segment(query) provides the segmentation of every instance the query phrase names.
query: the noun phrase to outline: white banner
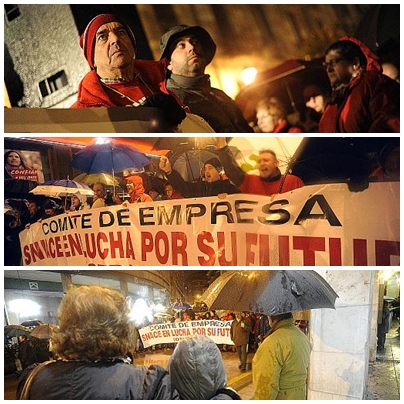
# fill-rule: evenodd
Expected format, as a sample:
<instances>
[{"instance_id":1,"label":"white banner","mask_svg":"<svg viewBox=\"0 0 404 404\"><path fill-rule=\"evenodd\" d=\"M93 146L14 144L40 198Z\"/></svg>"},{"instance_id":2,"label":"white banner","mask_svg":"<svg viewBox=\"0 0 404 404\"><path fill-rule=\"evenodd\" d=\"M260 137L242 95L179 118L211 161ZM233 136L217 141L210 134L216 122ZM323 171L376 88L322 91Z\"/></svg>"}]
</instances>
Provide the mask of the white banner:
<instances>
[{"instance_id":1,"label":"white banner","mask_svg":"<svg viewBox=\"0 0 404 404\"><path fill-rule=\"evenodd\" d=\"M371 183L368 189L361 192L350 192L346 184L333 184L308 186L283 194L270 197L242 194L229 195L225 200L217 197L195 198L116 206L64 214L35 224L20 233L23 264L47 266L91 266L96 265L135 266L313 266L384 266L399 265L400 243L400 219L399 182L393 183Z\"/></svg>"},{"instance_id":2,"label":"white banner","mask_svg":"<svg viewBox=\"0 0 404 404\"><path fill-rule=\"evenodd\" d=\"M176 343L182 340L195 335L203 335L208 337L218 344L234 345L230 337L230 330L232 321L208 320L197 320L193 321L189 321L173 323L156 324L145 327L139 330L139 333L145 348L159 344Z\"/></svg>"}]
</instances>

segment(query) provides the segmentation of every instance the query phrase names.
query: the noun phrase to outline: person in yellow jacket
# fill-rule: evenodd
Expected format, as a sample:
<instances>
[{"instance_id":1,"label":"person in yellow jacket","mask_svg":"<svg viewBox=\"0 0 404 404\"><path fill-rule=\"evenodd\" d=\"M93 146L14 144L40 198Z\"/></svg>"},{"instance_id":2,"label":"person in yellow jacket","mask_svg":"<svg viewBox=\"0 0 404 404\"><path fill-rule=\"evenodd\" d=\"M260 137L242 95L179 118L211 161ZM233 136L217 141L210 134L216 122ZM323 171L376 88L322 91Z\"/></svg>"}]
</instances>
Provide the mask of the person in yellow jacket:
<instances>
[{"instance_id":1,"label":"person in yellow jacket","mask_svg":"<svg viewBox=\"0 0 404 404\"><path fill-rule=\"evenodd\" d=\"M291 313L286 313L275 316L270 316L271 331L269 335L260 346L254 357L253 362L252 371L254 390L254 400L306 400L306 385L311 347L308 337L298 328L294 324L294 320Z\"/></svg>"}]
</instances>

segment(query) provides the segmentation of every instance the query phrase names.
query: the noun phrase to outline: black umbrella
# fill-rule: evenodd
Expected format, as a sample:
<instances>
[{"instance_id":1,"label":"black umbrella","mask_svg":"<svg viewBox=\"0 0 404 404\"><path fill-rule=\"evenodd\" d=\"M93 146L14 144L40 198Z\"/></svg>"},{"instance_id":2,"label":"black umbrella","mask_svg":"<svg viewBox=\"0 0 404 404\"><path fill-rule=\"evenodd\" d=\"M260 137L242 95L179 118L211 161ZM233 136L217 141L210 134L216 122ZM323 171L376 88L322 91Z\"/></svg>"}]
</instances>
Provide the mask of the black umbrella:
<instances>
[{"instance_id":1,"label":"black umbrella","mask_svg":"<svg viewBox=\"0 0 404 404\"><path fill-rule=\"evenodd\" d=\"M324 308L335 308L335 301L338 296L329 284L316 272L312 270L299 270L265 271L257 270L255 271L228 271L216 279L203 294L202 299L210 309L224 309L240 311L248 311L262 313L272 316L295 311Z\"/></svg>"},{"instance_id":2,"label":"black umbrella","mask_svg":"<svg viewBox=\"0 0 404 404\"><path fill-rule=\"evenodd\" d=\"M21 325L8 325L4 327L4 335L8 337L17 337L22 335L29 336L31 331L27 328Z\"/></svg>"},{"instance_id":3,"label":"black umbrella","mask_svg":"<svg viewBox=\"0 0 404 404\"><path fill-rule=\"evenodd\" d=\"M330 86L327 74L322 65L322 60L318 59L312 61L296 60L289 60L273 68L258 74L254 82L246 87L236 96L235 100L240 107L245 118L249 121L255 121L255 109L258 102L262 99L269 97L276 97L286 109L287 114L291 114L301 109L305 104L303 92L305 86L311 84L315 84L322 89L325 95L330 92Z\"/></svg>"},{"instance_id":4,"label":"black umbrella","mask_svg":"<svg viewBox=\"0 0 404 404\"><path fill-rule=\"evenodd\" d=\"M27 327L35 327L45 324L42 321L38 320L27 320L23 322L22 321L21 325Z\"/></svg>"}]
</instances>

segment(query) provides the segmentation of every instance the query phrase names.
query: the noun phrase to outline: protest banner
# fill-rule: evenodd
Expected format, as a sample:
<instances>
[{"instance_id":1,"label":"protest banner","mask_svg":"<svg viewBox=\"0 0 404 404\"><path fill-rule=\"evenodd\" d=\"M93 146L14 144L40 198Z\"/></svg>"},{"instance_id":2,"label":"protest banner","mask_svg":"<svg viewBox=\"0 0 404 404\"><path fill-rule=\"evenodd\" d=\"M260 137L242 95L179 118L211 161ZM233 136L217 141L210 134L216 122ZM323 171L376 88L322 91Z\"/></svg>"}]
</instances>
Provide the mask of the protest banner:
<instances>
[{"instance_id":1,"label":"protest banner","mask_svg":"<svg viewBox=\"0 0 404 404\"><path fill-rule=\"evenodd\" d=\"M139 330L139 333L145 348L155 345L162 344L177 343L182 340L197 335L203 335L208 337L218 344L234 345L230 337L230 330L232 321L208 320L195 320L193 321L178 322L170 323L156 324L145 327Z\"/></svg>"},{"instance_id":2,"label":"protest banner","mask_svg":"<svg viewBox=\"0 0 404 404\"><path fill-rule=\"evenodd\" d=\"M368 189L360 192L350 192L346 184L331 184L307 186L290 192L269 197L243 194L228 195L225 200L217 197L195 198L124 205L74 212L54 217L32 225L20 234L23 265L80 266L106 265L125 266L163 265L176 266L380 266L399 265L400 241L399 182L393 183L371 183Z\"/></svg>"}]
</instances>

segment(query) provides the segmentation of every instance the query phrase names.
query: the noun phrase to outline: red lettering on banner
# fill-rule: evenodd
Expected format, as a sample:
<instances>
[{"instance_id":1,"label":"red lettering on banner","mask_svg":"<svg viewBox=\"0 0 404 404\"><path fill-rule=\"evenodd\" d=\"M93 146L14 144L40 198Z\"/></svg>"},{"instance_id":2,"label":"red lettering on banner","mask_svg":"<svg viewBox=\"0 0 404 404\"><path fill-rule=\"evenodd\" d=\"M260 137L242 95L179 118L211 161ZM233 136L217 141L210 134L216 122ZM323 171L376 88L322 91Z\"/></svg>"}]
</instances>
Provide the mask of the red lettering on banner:
<instances>
[{"instance_id":1,"label":"red lettering on banner","mask_svg":"<svg viewBox=\"0 0 404 404\"><path fill-rule=\"evenodd\" d=\"M257 246L258 240L258 234L252 233L247 233L246 236L246 260L245 265L248 266L255 263L255 257L256 253L251 250L252 246Z\"/></svg>"},{"instance_id":2,"label":"red lettering on banner","mask_svg":"<svg viewBox=\"0 0 404 404\"><path fill-rule=\"evenodd\" d=\"M269 266L270 264L270 246L269 235L265 234L260 234L259 239L259 249L260 265L263 266Z\"/></svg>"},{"instance_id":3,"label":"red lettering on banner","mask_svg":"<svg viewBox=\"0 0 404 404\"><path fill-rule=\"evenodd\" d=\"M353 242L353 265L356 266L366 266L368 265L367 252L367 240L359 239L354 239Z\"/></svg>"},{"instance_id":4,"label":"red lettering on banner","mask_svg":"<svg viewBox=\"0 0 404 404\"><path fill-rule=\"evenodd\" d=\"M290 261L289 240L289 236L280 236L278 237L279 249L279 266L290 266Z\"/></svg>"},{"instance_id":5,"label":"red lettering on banner","mask_svg":"<svg viewBox=\"0 0 404 404\"><path fill-rule=\"evenodd\" d=\"M101 232L100 231L97 235L97 248L98 254L101 259L103 259L107 258L109 250L106 248L104 248L102 249L101 241L105 243L107 243L108 239L106 234Z\"/></svg>"},{"instance_id":6,"label":"red lettering on banner","mask_svg":"<svg viewBox=\"0 0 404 404\"><path fill-rule=\"evenodd\" d=\"M226 250L225 237L225 233L223 232L218 232L217 234L218 242L219 260L219 264L222 266L236 266L237 264L237 233L235 232L231 232L231 258L228 260L226 260L225 252Z\"/></svg>"},{"instance_id":7,"label":"red lettering on banner","mask_svg":"<svg viewBox=\"0 0 404 404\"><path fill-rule=\"evenodd\" d=\"M178 257L182 255L182 263L181 265L187 266L188 264L188 258L186 250L187 246L187 238L185 233L179 232L173 232L172 235L172 243L173 265L179 265L179 261Z\"/></svg>"},{"instance_id":8,"label":"red lettering on banner","mask_svg":"<svg viewBox=\"0 0 404 404\"><path fill-rule=\"evenodd\" d=\"M376 266L391 266L390 260L391 256L400 256L400 243L393 241L381 241L375 240L375 244Z\"/></svg>"},{"instance_id":9,"label":"red lettering on banner","mask_svg":"<svg viewBox=\"0 0 404 404\"><path fill-rule=\"evenodd\" d=\"M341 239L337 238L330 238L329 243L330 267L331 266L340 266L342 265L341 246Z\"/></svg>"},{"instance_id":10,"label":"red lettering on banner","mask_svg":"<svg viewBox=\"0 0 404 404\"><path fill-rule=\"evenodd\" d=\"M116 253L116 249L118 249L119 258L123 258L124 256L124 252L122 236L122 232L120 232L120 231L116 233L116 235L112 232L109 233L110 239L111 258L115 258L117 257Z\"/></svg>"},{"instance_id":11,"label":"red lettering on banner","mask_svg":"<svg viewBox=\"0 0 404 404\"><path fill-rule=\"evenodd\" d=\"M153 250L153 237L151 233L149 232L141 232L141 257L142 261L147 261L147 254L152 252Z\"/></svg>"},{"instance_id":12,"label":"red lettering on banner","mask_svg":"<svg viewBox=\"0 0 404 404\"><path fill-rule=\"evenodd\" d=\"M303 250L303 266L315 266L315 251L325 251L325 237L310 237L298 236L293 238L293 248L299 250Z\"/></svg>"},{"instance_id":13,"label":"red lettering on banner","mask_svg":"<svg viewBox=\"0 0 404 404\"><path fill-rule=\"evenodd\" d=\"M200 256L198 256L198 261L201 266L209 266L214 265L215 261L215 249L209 246L204 243L206 241L213 244L214 240L212 234L209 232L204 231L198 235L197 238L197 244L198 248L202 253L207 255L207 260Z\"/></svg>"},{"instance_id":14,"label":"red lettering on banner","mask_svg":"<svg viewBox=\"0 0 404 404\"><path fill-rule=\"evenodd\" d=\"M156 257L160 264L166 264L169 258L169 242L167 234L163 232L160 231L156 233L155 242Z\"/></svg>"}]
</instances>

